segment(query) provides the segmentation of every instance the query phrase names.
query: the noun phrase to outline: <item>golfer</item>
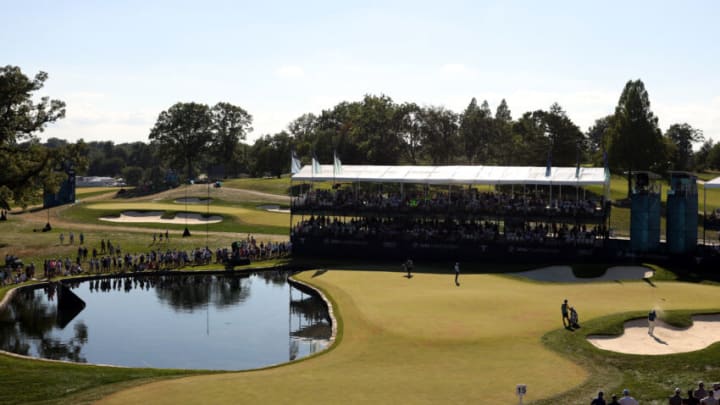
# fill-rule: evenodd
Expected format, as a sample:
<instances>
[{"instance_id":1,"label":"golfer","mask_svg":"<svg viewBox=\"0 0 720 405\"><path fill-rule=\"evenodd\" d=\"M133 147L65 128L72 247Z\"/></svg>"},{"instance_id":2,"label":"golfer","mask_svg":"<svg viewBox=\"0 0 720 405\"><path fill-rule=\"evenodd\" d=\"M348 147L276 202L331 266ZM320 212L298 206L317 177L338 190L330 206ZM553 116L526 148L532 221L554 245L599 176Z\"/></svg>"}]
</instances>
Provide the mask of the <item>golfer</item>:
<instances>
[{"instance_id":1,"label":"golfer","mask_svg":"<svg viewBox=\"0 0 720 405\"><path fill-rule=\"evenodd\" d=\"M652 336L653 336L656 321L657 315L656 316L656 311L654 309L649 312L648 317L648 334Z\"/></svg>"}]
</instances>

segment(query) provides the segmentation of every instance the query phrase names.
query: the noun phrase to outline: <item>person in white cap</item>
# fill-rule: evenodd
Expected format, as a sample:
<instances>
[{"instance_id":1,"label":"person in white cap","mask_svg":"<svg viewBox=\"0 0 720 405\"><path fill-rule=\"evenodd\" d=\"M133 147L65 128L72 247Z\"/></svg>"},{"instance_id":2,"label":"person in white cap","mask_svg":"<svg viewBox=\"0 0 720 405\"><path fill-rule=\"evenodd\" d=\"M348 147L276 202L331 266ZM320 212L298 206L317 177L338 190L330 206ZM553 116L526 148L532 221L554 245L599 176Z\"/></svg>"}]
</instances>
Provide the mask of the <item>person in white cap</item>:
<instances>
[{"instance_id":1,"label":"person in white cap","mask_svg":"<svg viewBox=\"0 0 720 405\"><path fill-rule=\"evenodd\" d=\"M631 396L628 389L624 389L623 392L623 396L618 402L622 405L639 405L638 401Z\"/></svg>"},{"instance_id":2,"label":"person in white cap","mask_svg":"<svg viewBox=\"0 0 720 405\"><path fill-rule=\"evenodd\" d=\"M674 395L669 398L669 405L682 405L682 401L681 392L680 388L676 388L674 392Z\"/></svg>"}]
</instances>

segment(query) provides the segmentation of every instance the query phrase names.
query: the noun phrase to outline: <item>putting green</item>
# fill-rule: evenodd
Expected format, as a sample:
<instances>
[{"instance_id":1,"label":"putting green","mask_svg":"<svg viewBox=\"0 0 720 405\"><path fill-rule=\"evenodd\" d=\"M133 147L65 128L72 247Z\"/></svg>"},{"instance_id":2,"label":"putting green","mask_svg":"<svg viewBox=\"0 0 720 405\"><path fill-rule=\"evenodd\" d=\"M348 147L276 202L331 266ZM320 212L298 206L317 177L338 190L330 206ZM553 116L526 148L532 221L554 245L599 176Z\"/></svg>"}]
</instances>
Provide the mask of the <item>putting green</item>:
<instances>
[{"instance_id":1,"label":"putting green","mask_svg":"<svg viewBox=\"0 0 720 405\"><path fill-rule=\"evenodd\" d=\"M115 404L142 403L164 404L189 403L301 403L305 404L370 403L515 403L514 386L520 382L528 385L527 401L554 396L584 382L589 377L585 370L544 347L540 338L547 332L561 327L559 305L564 297L578 309L583 320L620 312L644 310L656 306L666 310L686 308L709 309L717 305L718 287L676 282L656 282L655 287L643 282L568 284L537 283L496 275L462 275L459 287L454 286L452 274L417 274L409 280L396 272L331 270L315 278L309 271L299 277L325 290L336 303L336 310L342 317L342 337L334 349L319 356L281 367L247 372L203 376L157 382L132 388L104 398L100 403Z\"/></svg>"}]
</instances>

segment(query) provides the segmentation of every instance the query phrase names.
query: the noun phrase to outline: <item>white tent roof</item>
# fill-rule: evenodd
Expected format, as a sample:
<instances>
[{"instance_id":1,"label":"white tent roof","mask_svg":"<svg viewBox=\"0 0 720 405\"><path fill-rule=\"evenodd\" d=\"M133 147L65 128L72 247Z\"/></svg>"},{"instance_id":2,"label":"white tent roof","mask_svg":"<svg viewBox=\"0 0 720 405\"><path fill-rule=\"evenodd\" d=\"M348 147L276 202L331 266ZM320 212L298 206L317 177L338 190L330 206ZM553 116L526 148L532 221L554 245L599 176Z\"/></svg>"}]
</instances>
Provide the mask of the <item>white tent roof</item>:
<instances>
[{"instance_id":1,"label":"white tent roof","mask_svg":"<svg viewBox=\"0 0 720 405\"><path fill-rule=\"evenodd\" d=\"M406 166L354 165L343 165L341 174L333 175L333 165L320 165L319 173L313 173L311 164L302 167L301 171L292 176L292 181L319 181L399 183L434 184L500 184L577 185L581 186L590 185L602 185L610 181L603 168L593 168L581 167L576 178L576 167L552 167L550 175L546 177L546 167L541 166Z\"/></svg>"},{"instance_id":2,"label":"white tent roof","mask_svg":"<svg viewBox=\"0 0 720 405\"><path fill-rule=\"evenodd\" d=\"M720 188L720 177L718 177L704 183L704 187L707 189L709 189Z\"/></svg>"}]
</instances>

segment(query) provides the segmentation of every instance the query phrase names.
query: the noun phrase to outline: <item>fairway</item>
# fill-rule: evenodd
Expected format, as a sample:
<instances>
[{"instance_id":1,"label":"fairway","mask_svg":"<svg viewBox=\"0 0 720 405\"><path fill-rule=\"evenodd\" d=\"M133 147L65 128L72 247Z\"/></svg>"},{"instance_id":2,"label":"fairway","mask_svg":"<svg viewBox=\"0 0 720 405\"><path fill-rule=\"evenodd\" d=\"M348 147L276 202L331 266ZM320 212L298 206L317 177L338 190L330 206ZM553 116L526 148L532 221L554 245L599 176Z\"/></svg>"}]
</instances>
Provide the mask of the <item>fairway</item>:
<instances>
[{"instance_id":1,"label":"fairway","mask_svg":"<svg viewBox=\"0 0 720 405\"><path fill-rule=\"evenodd\" d=\"M357 403L515 403L514 386L520 382L528 385L527 402L555 396L587 381L589 372L545 347L540 340L542 336L561 327L559 305L565 297L577 308L584 320L621 312L644 311L658 304L663 310L682 309L710 309L717 304L718 287L677 282L657 282L654 287L644 282L604 282L584 284L561 284L530 282L518 278L481 274L461 275L459 287L454 286L452 274L416 274L409 280L399 272L331 270L315 277L308 271L298 278L321 287L334 301L342 320L339 343L328 352L301 362L275 368L247 372L195 377L152 383L116 393L100 402L110 404L145 403L162 404L187 403L293 403L316 404Z\"/></svg>"}]
</instances>

